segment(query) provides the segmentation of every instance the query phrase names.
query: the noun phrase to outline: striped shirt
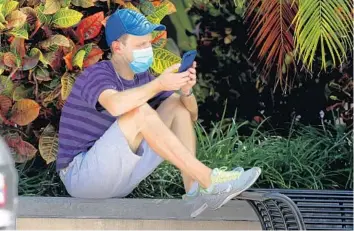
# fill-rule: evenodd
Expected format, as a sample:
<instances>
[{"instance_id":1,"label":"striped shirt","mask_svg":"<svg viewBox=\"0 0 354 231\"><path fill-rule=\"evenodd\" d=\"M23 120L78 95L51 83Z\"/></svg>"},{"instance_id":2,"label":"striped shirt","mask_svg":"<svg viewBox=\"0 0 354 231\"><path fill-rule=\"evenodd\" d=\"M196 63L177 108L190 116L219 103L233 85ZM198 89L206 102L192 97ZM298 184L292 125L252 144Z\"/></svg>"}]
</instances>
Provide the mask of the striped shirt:
<instances>
[{"instance_id":1,"label":"striped shirt","mask_svg":"<svg viewBox=\"0 0 354 231\"><path fill-rule=\"evenodd\" d=\"M147 72L137 74L134 80L127 80L123 78L119 78L111 62L107 60L97 63L85 69L77 78L62 110L59 126L59 145L56 163L57 171L68 166L75 156L90 149L94 144L117 119L110 114L99 105L98 100L99 95L106 89L114 89L120 91L140 86L149 82L155 78ZM162 91L147 102L151 107L155 108L165 99L171 95L174 91Z\"/></svg>"}]
</instances>

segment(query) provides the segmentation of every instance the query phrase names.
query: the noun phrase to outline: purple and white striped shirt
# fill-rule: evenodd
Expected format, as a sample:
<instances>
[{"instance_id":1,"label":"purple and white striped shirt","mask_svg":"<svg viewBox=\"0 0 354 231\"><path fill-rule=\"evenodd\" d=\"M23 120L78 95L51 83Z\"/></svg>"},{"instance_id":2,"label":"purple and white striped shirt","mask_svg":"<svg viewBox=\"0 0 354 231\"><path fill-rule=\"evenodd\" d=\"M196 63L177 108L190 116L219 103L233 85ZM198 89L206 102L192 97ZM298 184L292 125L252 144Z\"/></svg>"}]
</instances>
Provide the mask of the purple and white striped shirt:
<instances>
[{"instance_id":1,"label":"purple and white striped shirt","mask_svg":"<svg viewBox=\"0 0 354 231\"><path fill-rule=\"evenodd\" d=\"M127 80L123 78L119 79L112 64L108 59L97 63L85 69L83 73L78 76L74 84L71 92L62 110L59 127L59 146L56 163L57 171L68 166L75 156L82 152L87 151L95 143L116 120L116 117L112 116L99 105L98 100L99 95L106 89L114 89L120 91L140 86L149 82L155 78L148 72L141 73L135 76L135 80ZM174 91L162 91L147 102L151 107L155 108L165 99L171 95Z\"/></svg>"}]
</instances>

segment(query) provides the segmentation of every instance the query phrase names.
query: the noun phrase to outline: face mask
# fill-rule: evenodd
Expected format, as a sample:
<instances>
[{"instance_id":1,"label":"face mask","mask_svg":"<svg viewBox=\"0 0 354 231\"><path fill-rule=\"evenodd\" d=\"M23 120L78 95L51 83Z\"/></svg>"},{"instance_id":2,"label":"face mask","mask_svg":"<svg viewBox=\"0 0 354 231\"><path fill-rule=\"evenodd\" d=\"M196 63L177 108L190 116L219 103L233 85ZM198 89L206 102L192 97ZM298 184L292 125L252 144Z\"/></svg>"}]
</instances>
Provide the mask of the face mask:
<instances>
[{"instance_id":1,"label":"face mask","mask_svg":"<svg viewBox=\"0 0 354 231\"><path fill-rule=\"evenodd\" d=\"M152 64L153 60L153 50L151 46L150 47L142 49L137 50L133 50L133 61L129 63L130 67L134 73L139 73L147 71Z\"/></svg>"}]
</instances>

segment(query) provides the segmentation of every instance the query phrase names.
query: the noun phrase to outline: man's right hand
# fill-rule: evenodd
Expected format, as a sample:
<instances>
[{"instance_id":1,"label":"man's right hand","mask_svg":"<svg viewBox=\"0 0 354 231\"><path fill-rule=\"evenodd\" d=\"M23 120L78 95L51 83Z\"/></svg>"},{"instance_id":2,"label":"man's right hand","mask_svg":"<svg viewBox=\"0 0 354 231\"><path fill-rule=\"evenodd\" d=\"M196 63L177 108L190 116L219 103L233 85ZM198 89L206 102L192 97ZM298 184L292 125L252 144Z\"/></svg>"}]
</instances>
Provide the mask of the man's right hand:
<instances>
[{"instance_id":1,"label":"man's right hand","mask_svg":"<svg viewBox=\"0 0 354 231\"><path fill-rule=\"evenodd\" d=\"M174 72L179 68L181 64L178 63L173 65L165 70L162 74L155 79L156 82L157 80L158 86L160 91L171 91L178 90L183 86L190 80L188 71L187 71L179 73Z\"/></svg>"}]
</instances>

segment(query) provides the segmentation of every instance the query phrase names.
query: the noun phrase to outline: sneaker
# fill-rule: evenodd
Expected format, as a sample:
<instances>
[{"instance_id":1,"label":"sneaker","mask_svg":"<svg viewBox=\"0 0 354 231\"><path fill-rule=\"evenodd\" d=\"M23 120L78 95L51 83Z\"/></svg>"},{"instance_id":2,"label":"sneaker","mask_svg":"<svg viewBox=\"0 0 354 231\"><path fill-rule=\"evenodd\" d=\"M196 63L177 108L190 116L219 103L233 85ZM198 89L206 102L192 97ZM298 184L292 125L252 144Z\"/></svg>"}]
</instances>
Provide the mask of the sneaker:
<instances>
[{"instance_id":1,"label":"sneaker","mask_svg":"<svg viewBox=\"0 0 354 231\"><path fill-rule=\"evenodd\" d=\"M218 209L221 207L233 198L238 195L252 186L261 174L261 168L255 167L237 175L232 173L232 171L224 171L220 169L213 169L211 177L212 185L206 189L200 188L199 195L194 197L194 206L190 217L195 217L202 213L207 208L214 210Z\"/></svg>"},{"instance_id":2,"label":"sneaker","mask_svg":"<svg viewBox=\"0 0 354 231\"><path fill-rule=\"evenodd\" d=\"M194 198L198 196L201 188L198 182L196 181L195 181L192 186L190 190L185 194L182 197L183 200L186 201L192 201ZM237 167L230 171L229 172L236 177L241 175L244 171L245 170L241 167ZM219 169L222 170L226 170L226 167L223 167Z\"/></svg>"}]
</instances>

